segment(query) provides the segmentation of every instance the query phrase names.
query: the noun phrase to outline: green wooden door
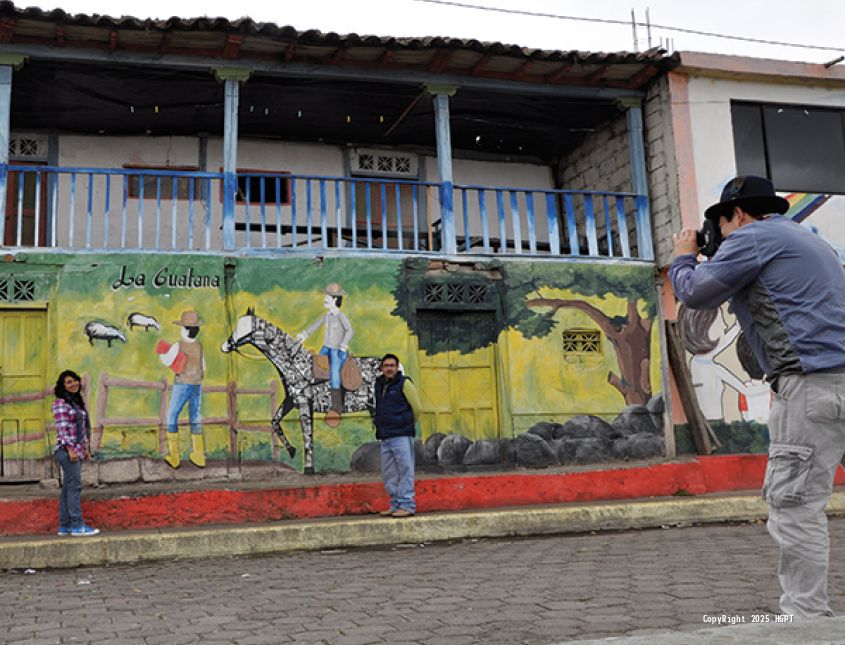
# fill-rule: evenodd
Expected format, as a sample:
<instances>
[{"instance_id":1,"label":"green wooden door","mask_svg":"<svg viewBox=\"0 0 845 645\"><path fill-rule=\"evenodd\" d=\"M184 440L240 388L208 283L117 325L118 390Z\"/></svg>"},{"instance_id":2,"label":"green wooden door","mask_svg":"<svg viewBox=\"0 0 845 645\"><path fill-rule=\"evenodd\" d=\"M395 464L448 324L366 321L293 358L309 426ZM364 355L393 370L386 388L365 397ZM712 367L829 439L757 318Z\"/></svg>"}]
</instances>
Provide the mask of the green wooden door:
<instances>
[{"instance_id":1,"label":"green wooden door","mask_svg":"<svg viewBox=\"0 0 845 645\"><path fill-rule=\"evenodd\" d=\"M46 430L49 419L52 396L47 393L48 381L46 374L46 312L42 310L0 310L0 404L0 480L41 479L49 476L50 443Z\"/></svg>"}]
</instances>

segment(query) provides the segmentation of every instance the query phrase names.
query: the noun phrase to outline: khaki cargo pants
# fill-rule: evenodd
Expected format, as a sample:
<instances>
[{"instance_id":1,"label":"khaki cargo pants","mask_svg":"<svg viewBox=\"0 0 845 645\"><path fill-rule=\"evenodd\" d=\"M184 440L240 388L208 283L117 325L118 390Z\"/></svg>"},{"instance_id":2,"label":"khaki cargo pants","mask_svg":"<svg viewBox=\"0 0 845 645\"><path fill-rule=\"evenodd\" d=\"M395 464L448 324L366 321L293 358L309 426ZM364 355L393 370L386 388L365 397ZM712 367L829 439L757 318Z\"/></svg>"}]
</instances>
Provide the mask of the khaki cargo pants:
<instances>
[{"instance_id":1,"label":"khaki cargo pants","mask_svg":"<svg viewBox=\"0 0 845 645\"><path fill-rule=\"evenodd\" d=\"M769 420L770 443L767 470L762 494L769 507L767 528L780 550L778 573L782 589L780 608L783 613L801 617L833 615L828 603L827 589L829 546L827 519L824 509L831 494L835 473L845 453L845 373L819 373L803 375L780 376Z\"/></svg>"}]
</instances>

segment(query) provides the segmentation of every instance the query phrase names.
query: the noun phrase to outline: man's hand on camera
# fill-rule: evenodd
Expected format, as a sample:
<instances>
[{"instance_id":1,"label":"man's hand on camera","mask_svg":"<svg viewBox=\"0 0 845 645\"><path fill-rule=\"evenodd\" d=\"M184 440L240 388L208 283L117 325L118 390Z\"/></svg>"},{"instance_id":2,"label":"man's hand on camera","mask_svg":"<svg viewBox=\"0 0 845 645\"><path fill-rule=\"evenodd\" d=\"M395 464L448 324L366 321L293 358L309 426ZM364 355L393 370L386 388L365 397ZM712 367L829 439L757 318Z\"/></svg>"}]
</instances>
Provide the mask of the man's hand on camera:
<instances>
[{"instance_id":1,"label":"man's hand on camera","mask_svg":"<svg viewBox=\"0 0 845 645\"><path fill-rule=\"evenodd\" d=\"M673 235L674 243L674 252L676 257L689 254L698 255L699 251L696 239L696 230L691 228L687 228Z\"/></svg>"}]
</instances>

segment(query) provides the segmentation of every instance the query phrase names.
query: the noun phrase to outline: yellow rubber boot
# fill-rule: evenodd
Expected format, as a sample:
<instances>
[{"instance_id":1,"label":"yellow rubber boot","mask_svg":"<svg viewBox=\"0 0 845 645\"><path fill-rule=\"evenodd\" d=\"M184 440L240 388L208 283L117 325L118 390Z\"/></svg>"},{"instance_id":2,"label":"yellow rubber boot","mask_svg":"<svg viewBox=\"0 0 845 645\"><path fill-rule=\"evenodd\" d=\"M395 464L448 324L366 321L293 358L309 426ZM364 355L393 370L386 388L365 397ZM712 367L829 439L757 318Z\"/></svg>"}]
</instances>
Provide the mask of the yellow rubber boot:
<instances>
[{"instance_id":1,"label":"yellow rubber boot","mask_svg":"<svg viewBox=\"0 0 845 645\"><path fill-rule=\"evenodd\" d=\"M191 434L192 448L189 457L190 461L199 468L204 468L206 465L204 446L204 436L201 434Z\"/></svg>"},{"instance_id":2,"label":"yellow rubber boot","mask_svg":"<svg viewBox=\"0 0 845 645\"><path fill-rule=\"evenodd\" d=\"M168 465L175 469L179 467L180 463L179 446L179 435L175 432L166 432L166 438L168 453L164 458Z\"/></svg>"}]
</instances>

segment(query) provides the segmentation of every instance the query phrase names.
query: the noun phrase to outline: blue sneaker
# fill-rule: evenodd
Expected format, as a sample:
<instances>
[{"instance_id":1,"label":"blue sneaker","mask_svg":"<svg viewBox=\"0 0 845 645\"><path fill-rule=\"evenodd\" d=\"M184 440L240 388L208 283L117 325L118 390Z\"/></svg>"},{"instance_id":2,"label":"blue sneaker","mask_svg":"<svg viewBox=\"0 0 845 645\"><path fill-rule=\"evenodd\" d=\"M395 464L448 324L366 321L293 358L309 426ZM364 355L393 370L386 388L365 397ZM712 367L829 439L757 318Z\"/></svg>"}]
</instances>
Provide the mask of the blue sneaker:
<instances>
[{"instance_id":1,"label":"blue sneaker","mask_svg":"<svg viewBox=\"0 0 845 645\"><path fill-rule=\"evenodd\" d=\"M83 524L82 526L70 529L70 533L73 537L84 536L92 536L98 534L100 530Z\"/></svg>"},{"instance_id":2,"label":"blue sneaker","mask_svg":"<svg viewBox=\"0 0 845 645\"><path fill-rule=\"evenodd\" d=\"M64 526L60 526L57 532L58 537L59 536L66 536L71 535L71 528Z\"/></svg>"}]
</instances>

